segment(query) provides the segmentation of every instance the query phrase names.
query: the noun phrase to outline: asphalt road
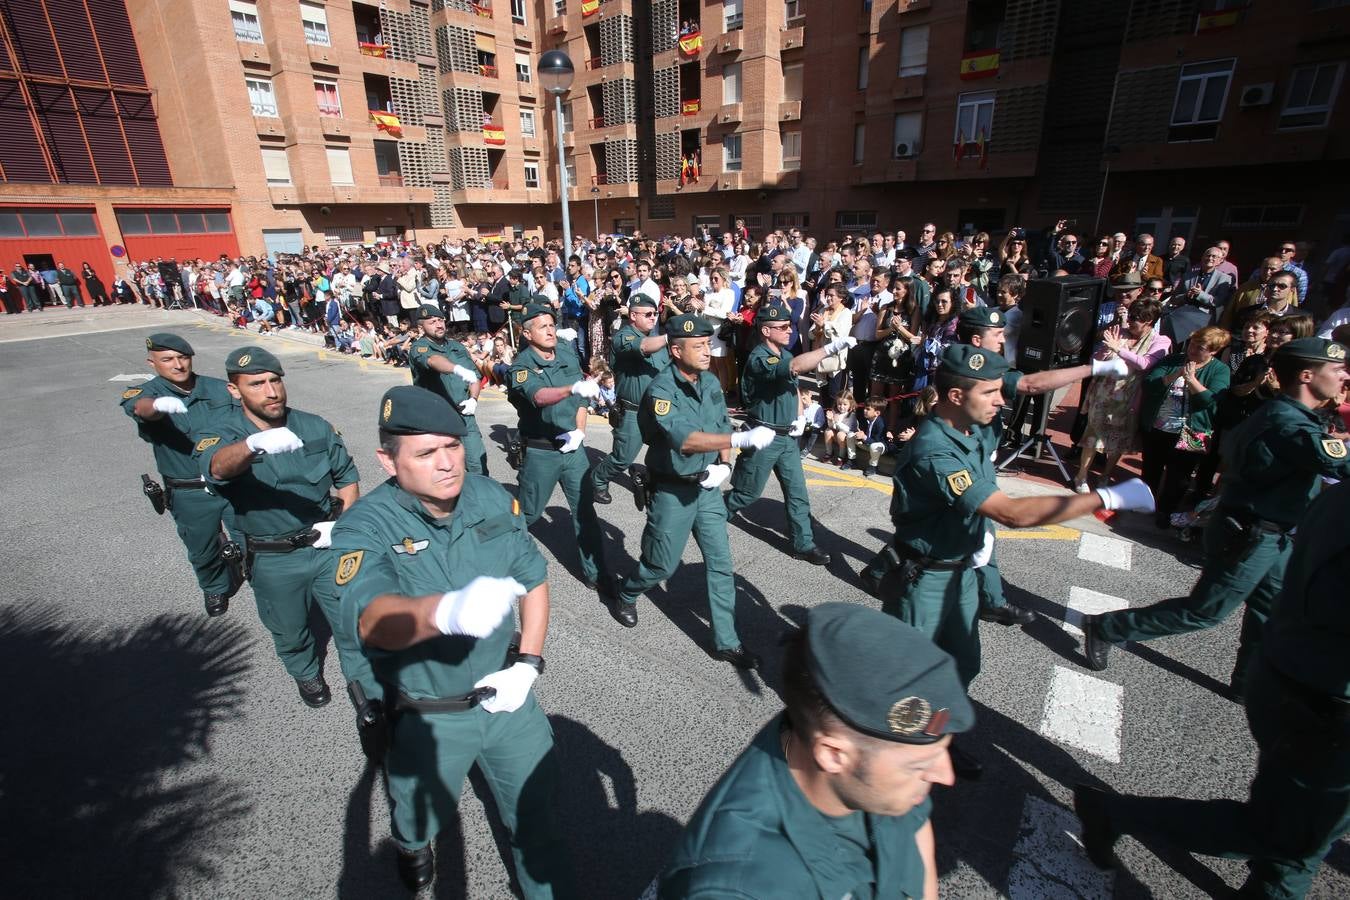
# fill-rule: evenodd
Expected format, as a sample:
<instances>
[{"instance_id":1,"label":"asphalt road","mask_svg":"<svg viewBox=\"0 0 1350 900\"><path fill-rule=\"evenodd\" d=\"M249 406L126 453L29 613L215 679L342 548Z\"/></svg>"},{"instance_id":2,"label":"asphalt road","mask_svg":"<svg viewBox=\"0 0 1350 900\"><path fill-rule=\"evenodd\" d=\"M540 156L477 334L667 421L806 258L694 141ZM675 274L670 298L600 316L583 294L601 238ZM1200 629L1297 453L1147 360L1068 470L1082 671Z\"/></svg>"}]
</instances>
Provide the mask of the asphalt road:
<instances>
[{"instance_id":1,"label":"asphalt road","mask_svg":"<svg viewBox=\"0 0 1350 900\"><path fill-rule=\"evenodd\" d=\"M138 488L152 458L116 402L128 376L146 372L142 336L170 322L194 344L199 372L220 375L225 354L247 338L190 313L113 310L0 320L0 443L7 459L0 516L0 665L8 708L0 745L0 855L8 896L399 897L385 804L376 774L364 765L333 652L325 666L336 700L317 712L302 706L243 590L224 619L205 620L194 580L168 520L155 517ZM1093 519L1001 538L998 551L1009 596L1042 614L1025 630L982 625L985 670L972 687L980 721L966 745L987 764L984 780L937 791L935 816L943 894L952 897L1208 897L1243 881L1241 862L1184 856L1127 839L1119 845L1124 868L1112 878L1093 871L1074 842L1069 789L1078 781L1099 782L1126 792L1244 798L1255 756L1240 707L1218 695L1235 658L1236 624L1114 653L1110 670L1091 674L1080 665L1075 612L1184 594L1195 578L1195 552L1125 515L1112 529ZM856 573L887 536L888 483L809 465L818 541L837 558L828 571L788 558L784 516L776 485L730 533L736 565L741 638L768 661L761 678L711 660L701 561L692 545L672 582L641 603L641 627L621 630L577 579L572 533L560 492L534 531L549 558L553 606L547 673L536 686L561 748L566 775L559 801L586 896L600 900L638 897L703 795L763 722L778 711L778 638L808 607L832 599L878 605L856 586ZM284 362L292 406L325 416L342 430L369 491L380 482L374 458L377 398L408 374L268 337ZM502 836L491 829L486 784L475 775L464 788L460 829L439 838L436 897L511 897ZM643 521L619 485L612 505L602 508L611 557L624 572L634 563ZM1340 844L1315 884L1316 897L1350 897L1350 856ZM491 432L515 420L499 392L485 392L478 419ZM594 419L587 435L592 454L608 447L608 425ZM489 439L491 472L514 487L500 447ZM1009 492L1045 489L1009 478Z\"/></svg>"}]
</instances>

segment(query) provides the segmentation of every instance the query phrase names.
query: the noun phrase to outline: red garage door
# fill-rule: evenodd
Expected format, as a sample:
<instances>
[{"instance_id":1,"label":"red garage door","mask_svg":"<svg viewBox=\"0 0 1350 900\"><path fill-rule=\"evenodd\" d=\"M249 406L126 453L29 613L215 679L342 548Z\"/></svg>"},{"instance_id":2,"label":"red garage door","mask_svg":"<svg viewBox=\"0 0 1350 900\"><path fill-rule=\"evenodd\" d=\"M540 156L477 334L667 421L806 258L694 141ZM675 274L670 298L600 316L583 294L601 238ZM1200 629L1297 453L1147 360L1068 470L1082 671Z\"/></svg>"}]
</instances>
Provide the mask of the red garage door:
<instances>
[{"instance_id":1,"label":"red garage door","mask_svg":"<svg viewBox=\"0 0 1350 900\"><path fill-rule=\"evenodd\" d=\"M29 207L0 207L0 265L7 274L17 262L31 263L43 268L63 263L79 275L84 262L89 262L106 287L111 285L114 272L108 246L101 233L93 208ZM81 292L86 304L89 298L81 285Z\"/></svg>"},{"instance_id":2,"label":"red garage door","mask_svg":"<svg viewBox=\"0 0 1350 900\"><path fill-rule=\"evenodd\" d=\"M115 212L129 258L134 261L151 261L158 257L182 261L199 258L210 261L223 253L231 257L238 256L238 243L232 229L230 210L223 208L154 207L150 208L117 208Z\"/></svg>"}]
</instances>

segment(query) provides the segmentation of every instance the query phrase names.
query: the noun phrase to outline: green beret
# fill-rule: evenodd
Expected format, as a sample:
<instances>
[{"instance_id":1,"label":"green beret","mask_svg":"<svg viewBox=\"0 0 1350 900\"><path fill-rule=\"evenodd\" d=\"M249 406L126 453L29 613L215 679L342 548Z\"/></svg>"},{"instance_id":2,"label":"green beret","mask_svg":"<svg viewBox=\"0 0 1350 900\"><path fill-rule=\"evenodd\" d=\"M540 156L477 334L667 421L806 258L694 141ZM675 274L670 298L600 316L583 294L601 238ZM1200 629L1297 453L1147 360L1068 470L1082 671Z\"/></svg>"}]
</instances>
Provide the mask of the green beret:
<instances>
[{"instance_id":1,"label":"green beret","mask_svg":"<svg viewBox=\"0 0 1350 900\"><path fill-rule=\"evenodd\" d=\"M195 355L193 349L189 343L178 335L166 332L152 334L147 337L145 342L147 351L173 351L190 357Z\"/></svg>"},{"instance_id":2,"label":"green beret","mask_svg":"<svg viewBox=\"0 0 1350 900\"><path fill-rule=\"evenodd\" d=\"M648 295L644 293L636 293L630 296L627 304L630 309L637 307L650 308L655 309L658 305L656 301Z\"/></svg>"},{"instance_id":3,"label":"green beret","mask_svg":"<svg viewBox=\"0 0 1350 900\"><path fill-rule=\"evenodd\" d=\"M284 371L279 360L272 353L258 346L246 346L235 349L227 356L225 366L227 375L273 373L284 376Z\"/></svg>"},{"instance_id":4,"label":"green beret","mask_svg":"<svg viewBox=\"0 0 1350 900\"><path fill-rule=\"evenodd\" d=\"M419 321L431 318L435 318L446 319L444 311L438 306L431 304L424 304L419 307L418 316Z\"/></svg>"},{"instance_id":5,"label":"green beret","mask_svg":"<svg viewBox=\"0 0 1350 900\"><path fill-rule=\"evenodd\" d=\"M526 306L521 316L521 322L522 326L534 318L545 315L549 316L556 324L557 316L555 309L551 305L539 304Z\"/></svg>"},{"instance_id":6,"label":"green beret","mask_svg":"<svg viewBox=\"0 0 1350 900\"><path fill-rule=\"evenodd\" d=\"M942 354L939 367L940 372L963 377L986 381L1002 379L1010 367L1002 355L989 350L968 345L955 343L948 346Z\"/></svg>"},{"instance_id":7,"label":"green beret","mask_svg":"<svg viewBox=\"0 0 1350 900\"><path fill-rule=\"evenodd\" d=\"M1006 317L1002 312L995 308L984 306L976 306L962 311L959 316L959 327L964 328L1000 328L1006 325Z\"/></svg>"},{"instance_id":8,"label":"green beret","mask_svg":"<svg viewBox=\"0 0 1350 900\"><path fill-rule=\"evenodd\" d=\"M552 300L548 295L541 292L536 292L531 295L530 303L536 305L547 305L551 307Z\"/></svg>"},{"instance_id":9,"label":"green beret","mask_svg":"<svg viewBox=\"0 0 1350 900\"><path fill-rule=\"evenodd\" d=\"M666 324L665 331L670 339L710 337L714 332L714 328L711 322L705 318L694 313L686 313L669 319Z\"/></svg>"},{"instance_id":10,"label":"green beret","mask_svg":"<svg viewBox=\"0 0 1350 900\"><path fill-rule=\"evenodd\" d=\"M424 388L410 385L392 387L384 394L381 402L378 427L385 432L404 435L421 434L436 434L462 437L467 434L467 425L459 412L444 397Z\"/></svg>"},{"instance_id":11,"label":"green beret","mask_svg":"<svg viewBox=\"0 0 1350 900\"><path fill-rule=\"evenodd\" d=\"M1275 358L1285 356L1315 362L1347 363L1347 348L1342 344L1326 339L1310 337L1290 341L1276 349Z\"/></svg>"},{"instance_id":12,"label":"green beret","mask_svg":"<svg viewBox=\"0 0 1350 900\"><path fill-rule=\"evenodd\" d=\"M947 734L967 731L974 725L975 715L957 673L954 659L916 629L882 612L855 603L829 602L813 608L808 614L806 626L807 663L812 679L833 711L851 728L874 737L906 744L932 744Z\"/></svg>"},{"instance_id":13,"label":"green beret","mask_svg":"<svg viewBox=\"0 0 1350 900\"><path fill-rule=\"evenodd\" d=\"M791 310L781 302L771 300L762 303L756 311L755 322L758 325L769 323L784 322L791 324Z\"/></svg>"}]
</instances>

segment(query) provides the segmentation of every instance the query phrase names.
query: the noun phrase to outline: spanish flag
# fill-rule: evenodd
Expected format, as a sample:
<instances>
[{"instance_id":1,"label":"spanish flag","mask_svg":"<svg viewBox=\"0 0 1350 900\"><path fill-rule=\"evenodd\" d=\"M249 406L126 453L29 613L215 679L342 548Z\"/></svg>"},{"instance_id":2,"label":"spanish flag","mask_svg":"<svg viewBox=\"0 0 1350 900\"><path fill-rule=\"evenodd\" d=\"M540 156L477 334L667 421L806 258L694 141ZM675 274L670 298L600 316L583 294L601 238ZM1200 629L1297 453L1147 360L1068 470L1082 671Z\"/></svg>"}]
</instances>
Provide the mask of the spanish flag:
<instances>
[{"instance_id":1,"label":"spanish flag","mask_svg":"<svg viewBox=\"0 0 1350 900\"><path fill-rule=\"evenodd\" d=\"M483 127L482 131L485 143L495 145L505 145L505 131L499 126L492 125Z\"/></svg>"},{"instance_id":2,"label":"spanish flag","mask_svg":"<svg viewBox=\"0 0 1350 900\"><path fill-rule=\"evenodd\" d=\"M371 57L386 58L391 45L366 42L359 42L360 53Z\"/></svg>"},{"instance_id":3,"label":"spanish flag","mask_svg":"<svg viewBox=\"0 0 1350 900\"><path fill-rule=\"evenodd\" d=\"M396 138L402 137L403 132L399 118L391 113L374 110L369 111L370 118L378 130L384 131Z\"/></svg>"},{"instance_id":4,"label":"spanish flag","mask_svg":"<svg viewBox=\"0 0 1350 900\"><path fill-rule=\"evenodd\" d=\"M681 108L682 115L688 116L695 115L701 110L701 99L683 101Z\"/></svg>"},{"instance_id":5,"label":"spanish flag","mask_svg":"<svg viewBox=\"0 0 1350 900\"><path fill-rule=\"evenodd\" d=\"M701 32L696 31L683 36L678 41L681 54L688 57L696 56L702 48L702 41Z\"/></svg>"},{"instance_id":6,"label":"spanish flag","mask_svg":"<svg viewBox=\"0 0 1350 900\"><path fill-rule=\"evenodd\" d=\"M581 10L583 17L589 17L598 12L600 5L600 0L582 0L581 6Z\"/></svg>"},{"instance_id":7,"label":"spanish flag","mask_svg":"<svg viewBox=\"0 0 1350 900\"><path fill-rule=\"evenodd\" d=\"M492 18L492 11L490 6L477 3L471 3L472 7L474 11L479 17Z\"/></svg>"},{"instance_id":8,"label":"spanish flag","mask_svg":"<svg viewBox=\"0 0 1350 900\"><path fill-rule=\"evenodd\" d=\"M995 76L999 72L1000 56L999 51L976 51L963 56L960 66L960 79L965 80L973 80Z\"/></svg>"},{"instance_id":9,"label":"spanish flag","mask_svg":"<svg viewBox=\"0 0 1350 900\"><path fill-rule=\"evenodd\" d=\"M1225 10L1201 11L1197 17L1196 34L1215 32L1232 27L1238 23L1241 17L1241 9L1235 10Z\"/></svg>"}]
</instances>

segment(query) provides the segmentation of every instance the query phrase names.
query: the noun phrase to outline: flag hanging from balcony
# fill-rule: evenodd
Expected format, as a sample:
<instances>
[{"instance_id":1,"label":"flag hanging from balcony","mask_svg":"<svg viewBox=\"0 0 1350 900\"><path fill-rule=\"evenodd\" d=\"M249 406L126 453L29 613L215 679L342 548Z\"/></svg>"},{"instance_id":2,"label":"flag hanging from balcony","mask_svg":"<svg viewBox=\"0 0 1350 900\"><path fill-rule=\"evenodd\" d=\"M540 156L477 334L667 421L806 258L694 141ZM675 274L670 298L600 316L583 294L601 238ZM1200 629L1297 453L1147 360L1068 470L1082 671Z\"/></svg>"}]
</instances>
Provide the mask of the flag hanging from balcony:
<instances>
[{"instance_id":1,"label":"flag hanging from balcony","mask_svg":"<svg viewBox=\"0 0 1350 900\"><path fill-rule=\"evenodd\" d=\"M1241 10L1206 10L1199 13L1196 26L1196 34L1209 33L1220 31L1235 26L1241 18Z\"/></svg>"},{"instance_id":2,"label":"flag hanging from balcony","mask_svg":"<svg viewBox=\"0 0 1350 900\"><path fill-rule=\"evenodd\" d=\"M492 18L492 11L490 5L475 2L471 4L474 12L481 17Z\"/></svg>"},{"instance_id":3,"label":"flag hanging from balcony","mask_svg":"<svg viewBox=\"0 0 1350 900\"><path fill-rule=\"evenodd\" d=\"M403 132L399 118L391 113L374 110L369 111L370 118L378 130L383 131L396 138L403 137Z\"/></svg>"},{"instance_id":4,"label":"flag hanging from balcony","mask_svg":"<svg viewBox=\"0 0 1350 900\"><path fill-rule=\"evenodd\" d=\"M495 145L503 145L506 143L504 130L501 127L493 125L485 125L482 130L485 143Z\"/></svg>"},{"instance_id":5,"label":"flag hanging from balcony","mask_svg":"<svg viewBox=\"0 0 1350 900\"><path fill-rule=\"evenodd\" d=\"M589 17L598 12L600 5L600 0L582 0L581 6L581 10L583 17Z\"/></svg>"},{"instance_id":6,"label":"flag hanging from balcony","mask_svg":"<svg viewBox=\"0 0 1350 900\"><path fill-rule=\"evenodd\" d=\"M965 151L965 139L962 131L959 128L953 147L953 155L954 159L958 164L961 160Z\"/></svg>"},{"instance_id":7,"label":"flag hanging from balcony","mask_svg":"<svg viewBox=\"0 0 1350 900\"><path fill-rule=\"evenodd\" d=\"M681 55L688 57L697 56L702 46L702 41L701 32L697 31L682 35L678 40Z\"/></svg>"},{"instance_id":8,"label":"flag hanging from balcony","mask_svg":"<svg viewBox=\"0 0 1350 900\"><path fill-rule=\"evenodd\" d=\"M978 134L977 144L979 168L983 168L987 167L988 157L988 142L986 138L985 130L981 128Z\"/></svg>"},{"instance_id":9,"label":"flag hanging from balcony","mask_svg":"<svg viewBox=\"0 0 1350 900\"><path fill-rule=\"evenodd\" d=\"M695 115L701 110L701 99L683 101L681 108L682 115L688 116Z\"/></svg>"},{"instance_id":10,"label":"flag hanging from balcony","mask_svg":"<svg viewBox=\"0 0 1350 900\"><path fill-rule=\"evenodd\" d=\"M371 57L386 58L391 45L378 43L364 42L359 42L360 53Z\"/></svg>"},{"instance_id":11,"label":"flag hanging from balcony","mask_svg":"<svg viewBox=\"0 0 1350 900\"><path fill-rule=\"evenodd\" d=\"M960 66L960 79L965 80L975 80L994 76L998 74L1000 61L1000 54L998 50L992 51L976 51L963 55Z\"/></svg>"}]
</instances>

